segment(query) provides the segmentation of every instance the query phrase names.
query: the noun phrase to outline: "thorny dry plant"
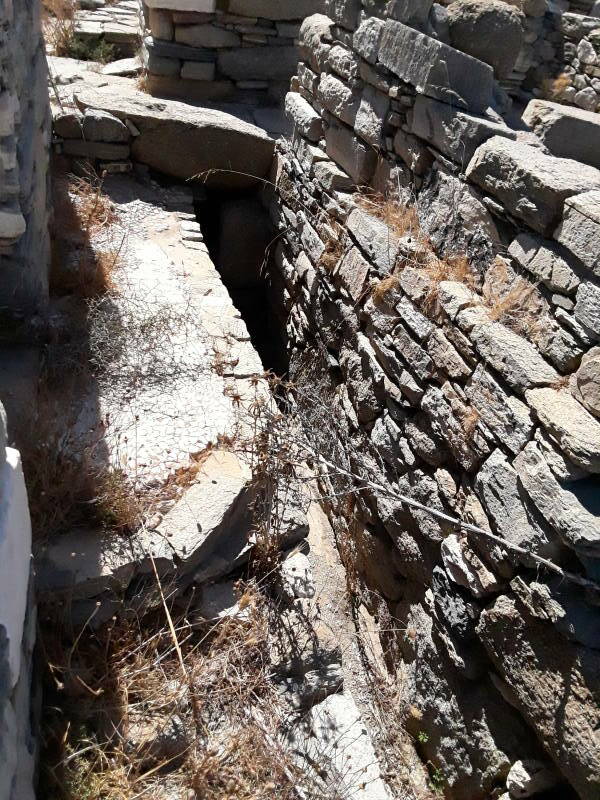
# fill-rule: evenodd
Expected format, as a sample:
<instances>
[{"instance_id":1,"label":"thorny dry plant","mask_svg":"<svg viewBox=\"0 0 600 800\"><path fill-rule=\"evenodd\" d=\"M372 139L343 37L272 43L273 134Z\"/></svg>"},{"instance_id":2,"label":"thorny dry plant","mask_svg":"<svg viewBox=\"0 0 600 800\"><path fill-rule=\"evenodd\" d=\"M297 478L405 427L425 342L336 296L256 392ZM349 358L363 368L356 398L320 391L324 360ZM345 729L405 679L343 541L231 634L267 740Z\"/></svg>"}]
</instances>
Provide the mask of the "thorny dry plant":
<instances>
[{"instance_id":1,"label":"thorny dry plant","mask_svg":"<svg viewBox=\"0 0 600 800\"><path fill-rule=\"evenodd\" d=\"M153 797L167 787L181 797L218 800L340 800L335 787L325 787L311 767L301 765L285 742L297 719L282 701L273 679L269 640L272 616L277 613L259 581L237 583L237 613L212 622L198 615L193 591L176 602L169 599L168 587L159 586L164 605L141 619L114 621L97 631L65 637L61 631L45 625L41 635L47 661L46 690L52 699L43 734L45 772L41 779L48 800L131 800L143 796Z\"/></svg>"}]
</instances>

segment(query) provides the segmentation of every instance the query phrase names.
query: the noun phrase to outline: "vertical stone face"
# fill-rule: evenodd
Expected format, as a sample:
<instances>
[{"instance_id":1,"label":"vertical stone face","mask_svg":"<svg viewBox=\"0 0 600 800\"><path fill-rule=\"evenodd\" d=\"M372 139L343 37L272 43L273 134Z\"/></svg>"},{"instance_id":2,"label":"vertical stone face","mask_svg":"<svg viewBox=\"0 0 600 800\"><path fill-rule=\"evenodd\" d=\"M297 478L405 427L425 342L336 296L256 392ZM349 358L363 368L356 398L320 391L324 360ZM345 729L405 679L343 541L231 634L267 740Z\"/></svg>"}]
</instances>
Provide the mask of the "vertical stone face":
<instances>
[{"instance_id":1,"label":"vertical stone face","mask_svg":"<svg viewBox=\"0 0 600 800\"><path fill-rule=\"evenodd\" d=\"M11 309L42 306L47 299L49 258L47 172L50 133L46 62L40 25L40 8L38 0L27 3L1 3L0 8L0 272L0 304Z\"/></svg>"},{"instance_id":2,"label":"vertical stone face","mask_svg":"<svg viewBox=\"0 0 600 800\"><path fill-rule=\"evenodd\" d=\"M31 531L27 498L19 452L6 446L6 418L3 409L0 405L0 796L9 800L29 800L33 795L33 763L30 745L31 737L29 716L33 640L35 622L30 585Z\"/></svg>"}]
</instances>

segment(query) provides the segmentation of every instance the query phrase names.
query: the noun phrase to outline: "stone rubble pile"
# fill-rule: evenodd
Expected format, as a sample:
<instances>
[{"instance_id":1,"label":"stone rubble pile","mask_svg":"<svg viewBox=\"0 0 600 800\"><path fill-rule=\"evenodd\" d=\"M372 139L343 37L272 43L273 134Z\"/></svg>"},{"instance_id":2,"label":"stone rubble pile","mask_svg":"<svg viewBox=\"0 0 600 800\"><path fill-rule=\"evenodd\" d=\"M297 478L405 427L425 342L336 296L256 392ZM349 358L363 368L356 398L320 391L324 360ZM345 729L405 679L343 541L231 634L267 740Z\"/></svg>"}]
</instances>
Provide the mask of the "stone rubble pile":
<instances>
[{"instance_id":1,"label":"stone rubble pile","mask_svg":"<svg viewBox=\"0 0 600 800\"><path fill-rule=\"evenodd\" d=\"M281 237L276 252L276 304L284 307L292 380L306 369L329 384L346 444L374 481L489 531L592 582L600 577L600 524L596 500L600 467L599 361L600 323L600 174L594 142L600 140L597 115L534 100L518 130L508 127L500 113L508 106L492 66L432 36L430 4L329 0L326 12L306 19L300 33L301 58L285 105L295 133L279 145L273 174L278 190L265 198ZM480 536L465 537L452 526L369 489L357 498L352 524L370 544L360 569L381 620L395 620L399 630L389 655L402 675L403 698L415 711L405 722L415 736L422 731L422 753L439 771L452 798L490 797L494 787L506 786L506 797L519 797L526 764L552 782L569 784L583 800L594 800L600 790L599 710L596 700L600 664L599 593L536 571L534 562ZM468 257L470 279L457 270L453 256ZM392 199L365 197L355 194L360 185ZM346 526L341 509L330 513Z\"/></svg>"},{"instance_id":2,"label":"stone rubble pile","mask_svg":"<svg viewBox=\"0 0 600 800\"><path fill-rule=\"evenodd\" d=\"M143 0L149 34L144 40L144 57L148 75L149 90L155 94L184 98L188 100L237 101L256 104L278 104L287 90L298 59L297 40L300 24L304 17L322 9L323 0L228 0L224 4L213 0Z\"/></svg>"}]
</instances>

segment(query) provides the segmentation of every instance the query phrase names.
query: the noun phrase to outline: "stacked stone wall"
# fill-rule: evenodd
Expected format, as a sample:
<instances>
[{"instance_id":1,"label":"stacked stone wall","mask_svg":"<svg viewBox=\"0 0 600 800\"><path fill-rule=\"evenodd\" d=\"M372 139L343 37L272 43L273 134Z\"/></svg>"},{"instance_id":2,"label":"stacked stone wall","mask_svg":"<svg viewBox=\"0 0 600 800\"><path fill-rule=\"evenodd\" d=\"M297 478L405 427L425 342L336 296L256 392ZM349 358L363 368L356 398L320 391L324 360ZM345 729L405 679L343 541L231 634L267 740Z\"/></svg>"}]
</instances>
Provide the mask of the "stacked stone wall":
<instances>
[{"instance_id":1,"label":"stacked stone wall","mask_svg":"<svg viewBox=\"0 0 600 800\"><path fill-rule=\"evenodd\" d=\"M43 304L47 295L47 274L49 257L47 183L47 171L50 129L46 62L40 25L40 8L38 0L1 0L0 5L0 272L0 306L12 309L21 306L31 307Z\"/></svg>"},{"instance_id":2,"label":"stacked stone wall","mask_svg":"<svg viewBox=\"0 0 600 800\"><path fill-rule=\"evenodd\" d=\"M150 92L192 100L236 101L277 105L287 90L298 59L297 38L301 22L307 16L322 9L324 0L143 0L149 35L143 40Z\"/></svg>"},{"instance_id":3,"label":"stacked stone wall","mask_svg":"<svg viewBox=\"0 0 600 800\"><path fill-rule=\"evenodd\" d=\"M326 14L306 19L300 35L301 59L285 106L295 132L280 144L272 177L278 189L268 200L279 236L273 282L277 305L284 308L292 380L309 373L314 384L328 387L327 397L357 471L390 490L391 496L366 487L351 508L331 502L330 515L363 580L363 598L380 622L390 673L396 676L406 712L395 720L412 731L436 783L452 798L522 797L534 787L556 787L559 797L597 798L600 787L599 709L600 633L598 626L600 530L596 501L600 468L600 170L585 142L599 139L597 116L536 99L515 130L501 116L509 105L491 67L435 38L431 5L409 0L375 4L369 0L328 0ZM467 535L460 527L401 503L400 494L478 527L483 533ZM543 570L539 559L549 559L557 571Z\"/></svg>"}]
</instances>

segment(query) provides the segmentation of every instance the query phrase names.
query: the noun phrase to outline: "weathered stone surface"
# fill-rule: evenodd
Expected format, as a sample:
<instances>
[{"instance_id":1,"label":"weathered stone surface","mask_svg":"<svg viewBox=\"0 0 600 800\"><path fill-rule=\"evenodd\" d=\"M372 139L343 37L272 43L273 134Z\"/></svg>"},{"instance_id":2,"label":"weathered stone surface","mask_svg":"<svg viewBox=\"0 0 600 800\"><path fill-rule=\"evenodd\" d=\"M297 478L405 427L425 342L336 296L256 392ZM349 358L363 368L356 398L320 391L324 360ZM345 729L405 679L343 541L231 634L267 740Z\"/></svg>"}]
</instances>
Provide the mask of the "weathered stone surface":
<instances>
[{"instance_id":1,"label":"weathered stone surface","mask_svg":"<svg viewBox=\"0 0 600 800\"><path fill-rule=\"evenodd\" d=\"M83 136L87 141L96 142L128 142L130 138L130 134L128 128L121 120L109 113L98 109L88 108L83 117Z\"/></svg>"},{"instance_id":2,"label":"weathered stone surface","mask_svg":"<svg viewBox=\"0 0 600 800\"><path fill-rule=\"evenodd\" d=\"M527 405L509 393L505 392L498 383L489 373L483 364L479 364L465 388L465 393L471 404L485 423L495 435L499 443L506 445L513 453L517 454L532 436L534 425L530 411Z\"/></svg>"},{"instance_id":3,"label":"weathered stone surface","mask_svg":"<svg viewBox=\"0 0 600 800\"><path fill-rule=\"evenodd\" d=\"M526 399L537 415L541 423L573 462L589 472L600 473L600 422L591 415L568 391L549 388L539 388L526 392Z\"/></svg>"},{"instance_id":4,"label":"weathered stone surface","mask_svg":"<svg viewBox=\"0 0 600 800\"><path fill-rule=\"evenodd\" d=\"M509 255L517 261L521 267L526 269L549 288L555 291L570 294L574 292L579 284L580 280L565 257L565 253L551 241L523 231L516 237L511 244L508 251Z\"/></svg>"},{"instance_id":5,"label":"weathered stone surface","mask_svg":"<svg viewBox=\"0 0 600 800\"><path fill-rule=\"evenodd\" d=\"M321 0L294 0L294 2L282 2L282 0L229 0L228 9L229 13L250 17L255 17L277 21L286 20L300 20L321 10L322 6Z\"/></svg>"},{"instance_id":6,"label":"weathered stone surface","mask_svg":"<svg viewBox=\"0 0 600 800\"><path fill-rule=\"evenodd\" d=\"M311 598L315 596L316 589L309 560L307 556L303 553L298 551L285 558L281 564L280 583L280 590L291 601L298 598Z\"/></svg>"},{"instance_id":7,"label":"weathered stone surface","mask_svg":"<svg viewBox=\"0 0 600 800\"><path fill-rule=\"evenodd\" d=\"M597 339L600 338L600 287L586 281L578 285L575 306L575 318L591 331L592 335Z\"/></svg>"},{"instance_id":8,"label":"weathered stone surface","mask_svg":"<svg viewBox=\"0 0 600 800\"><path fill-rule=\"evenodd\" d=\"M356 133L365 141L373 147L379 147L381 143L383 124L386 117L389 106L388 98L370 85L364 88L355 120L354 127Z\"/></svg>"},{"instance_id":9,"label":"weathered stone surface","mask_svg":"<svg viewBox=\"0 0 600 800\"><path fill-rule=\"evenodd\" d=\"M537 350L530 342L498 322L488 322L474 325L470 336L478 351L488 362L512 387L521 392L533 387L547 385L558 380L558 373L542 357Z\"/></svg>"},{"instance_id":10,"label":"weathered stone surface","mask_svg":"<svg viewBox=\"0 0 600 800\"><path fill-rule=\"evenodd\" d=\"M213 81L215 76L216 68L214 63L202 62L184 62L181 68L180 76L182 80Z\"/></svg>"},{"instance_id":11,"label":"weathered stone surface","mask_svg":"<svg viewBox=\"0 0 600 800\"><path fill-rule=\"evenodd\" d=\"M295 92L288 92L285 101L285 111L287 116L293 123L304 137L314 142L319 141L323 134L323 124L321 118L309 103L299 94Z\"/></svg>"},{"instance_id":12,"label":"weathered stone surface","mask_svg":"<svg viewBox=\"0 0 600 800\"><path fill-rule=\"evenodd\" d=\"M434 386L429 386L426 391L421 403L422 409L428 414L433 430L439 437L447 442L453 455L462 468L472 472L489 453L489 446L477 427L477 418L474 425L471 421L472 411L447 381L440 389Z\"/></svg>"},{"instance_id":13,"label":"weathered stone surface","mask_svg":"<svg viewBox=\"0 0 600 800\"><path fill-rule=\"evenodd\" d=\"M355 121L360 102L360 94L355 92L347 85L343 81L330 74L322 76L317 89L317 98L322 105L336 117L352 127Z\"/></svg>"},{"instance_id":14,"label":"weathered stone surface","mask_svg":"<svg viewBox=\"0 0 600 800\"><path fill-rule=\"evenodd\" d=\"M569 159L561 159L547 155L537 148L501 137L494 136L478 148L467 169L467 177L500 200L511 213L523 220L535 230L546 235L550 234L561 217L564 201L571 196L600 186L600 171Z\"/></svg>"},{"instance_id":15,"label":"weathered stone surface","mask_svg":"<svg viewBox=\"0 0 600 800\"><path fill-rule=\"evenodd\" d=\"M448 7L448 22L451 44L461 51L469 54L493 67L496 77L500 79L507 77L512 72L523 42L523 16L517 9L497 0L459 0Z\"/></svg>"},{"instance_id":16,"label":"weathered stone surface","mask_svg":"<svg viewBox=\"0 0 600 800\"><path fill-rule=\"evenodd\" d=\"M415 86L417 92L451 104L478 112L483 111L491 104L493 91L493 70L486 64L473 58L398 22L387 20L379 49L379 61L403 80Z\"/></svg>"},{"instance_id":17,"label":"weathered stone surface","mask_svg":"<svg viewBox=\"0 0 600 800\"><path fill-rule=\"evenodd\" d=\"M83 115L78 110L58 110L53 113L53 128L56 135L64 138L81 139L83 136L82 126L83 120Z\"/></svg>"},{"instance_id":18,"label":"weathered stone surface","mask_svg":"<svg viewBox=\"0 0 600 800\"><path fill-rule=\"evenodd\" d=\"M583 356L580 366L571 381L570 388L576 398L592 413L597 417L600 417L600 347L594 347Z\"/></svg>"},{"instance_id":19,"label":"weathered stone surface","mask_svg":"<svg viewBox=\"0 0 600 800\"><path fill-rule=\"evenodd\" d=\"M519 486L517 473L499 449L494 451L478 472L475 482L475 487L490 519L494 524L497 533L510 542L545 557L555 557L559 550L557 541L553 541L535 520L525 500L524 494ZM514 559L514 553L509 550L508 555Z\"/></svg>"},{"instance_id":20,"label":"weathered stone surface","mask_svg":"<svg viewBox=\"0 0 600 800\"><path fill-rule=\"evenodd\" d=\"M85 158L107 160L125 160L129 158L130 152L130 148L128 144L120 143L96 142L81 140L66 140L63 144L63 151L66 155L77 156Z\"/></svg>"},{"instance_id":21,"label":"weathered stone surface","mask_svg":"<svg viewBox=\"0 0 600 800\"><path fill-rule=\"evenodd\" d=\"M589 269L597 276L600 276L600 191L589 191L566 200L563 218L554 235L557 240L566 247Z\"/></svg>"},{"instance_id":22,"label":"weathered stone surface","mask_svg":"<svg viewBox=\"0 0 600 800\"><path fill-rule=\"evenodd\" d=\"M348 230L361 249L375 266L386 274L392 273L400 247L400 241L384 222L369 214L361 208L356 208L351 213L347 221Z\"/></svg>"},{"instance_id":23,"label":"weathered stone surface","mask_svg":"<svg viewBox=\"0 0 600 800\"><path fill-rule=\"evenodd\" d=\"M525 761L519 760L512 765L506 780L506 784L511 798L523 798L530 797L546 790L551 789L560 781L557 771L548 763L535 760L529 760Z\"/></svg>"},{"instance_id":24,"label":"weathered stone surface","mask_svg":"<svg viewBox=\"0 0 600 800\"><path fill-rule=\"evenodd\" d=\"M337 274L342 284L342 285L354 302L358 301L362 295L367 277L370 269L370 264L360 253L357 247L351 247L343 257L337 270Z\"/></svg>"},{"instance_id":25,"label":"weathered stone surface","mask_svg":"<svg viewBox=\"0 0 600 800\"><path fill-rule=\"evenodd\" d=\"M502 583L486 566L479 557L471 548L465 538L460 538L456 534L452 534L443 541L441 548L441 555L447 573L454 582L465 588L477 598L484 597L491 593L496 593L502 587Z\"/></svg>"},{"instance_id":26,"label":"weathered stone surface","mask_svg":"<svg viewBox=\"0 0 600 800\"><path fill-rule=\"evenodd\" d=\"M354 183L350 177L332 162L327 160L323 161L318 161L313 168L313 174L326 191L333 192L333 191L350 192L354 187Z\"/></svg>"},{"instance_id":27,"label":"weathered stone surface","mask_svg":"<svg viewBox=\"0 0 600 800\"><path fill-rule=\"evenodd\" d=\"M403 632L397 637L403 658L402 698L420 712L414 716L409 715L404 724L415 738L421 731L427 734L419 749L423 757L437 764L443 774L447 793L458 800L470 800L475 797L491 797L494 787L503 782L510 766L518 757L528 757L535 748L530 734L516 712L493 690L472 647L478 610L455 589L441 568L437 567L434 574L433 590L420 590L411 583L405 589L405 598L395 606L394 617L402 622ZM465 682L465 673L471 678Z\"/></svg>"},{"instance_id":28,"label":"weathered stone surface","mask_svg":"<svg viewBox=\"0 0 600 800\"><path fill-rule=\"evenodd\" d=\"M530 442L513 462L520 481L531 500L543 516L558 534L565 544L584 556L595 557L600 556L600 519L588 511L571 491L562 488L552 473L536 443Z\"/></svg>"},{"instance_id":29,"label":"weathered stone surface","mask_svg":"<svg viewBox=\"0 0 600 800\"><path fill-rule=\"evenodd\" d=\"M0 701L5 695L10 695L18 681L21 671L23 632L27 609L31 556L31 528L26 490L22 469L20 455L15 449L2 447L0 473L0 494L2 506L2 514L0 518L0 662L2 669L0 684ZM3 408L0 404L0 436L6 441L6 420ZM2 752L0 747L0 761Z\"/></svg>"},{"instance_id":30,"label":"weathered stone surface","mask_svg":"<svg viewBox=\"0 0 600 800\"><path fill-rule=\"evenodd\" d=\"M202 48L239 47L241 43L241 38L237 33L209 24L204 24L200 25L195 25L177 26L175 30L175 41L189 46Z\"/></svg>"},{"instance_id":31,"label":"weathered stone surface","mask_svg":"<svg viewBox=\"0 0 600 800\"><path fill-rule=\"evenodd\" d=\"M254 184L251 176L266 177L270 168L273 151L273 141L263 130L226 113L208 108L198 108L174 101L153 99L144 93L132 90L126 91L107 88L85 88L75 93L76 103L82 108L97 108L105 110L122 120L130 119L141 133L133 140L132 153L134 159L168 175L186 180L211 168L218 170L211 179L213 184L227 187L242 187ZM246 175L232 174L228 170L241 172ZM220 167L229 172L219 174Z\"/></svg>"},{"instance_id":32,"label":"weathered stone surface","mask_svg":"<svg viewBox=\"0 0 600 800\"><path fill-rule=\"evenodd\" d=\"M369 734L352 697L348 694L333 694L307 712L305 724L295 732L292 743L295 751L305 761L307 770L319 764L319 774L329 786L333 780L340 794L360 800L389 800L390 796L382 779L378 761Z\"/></svg>"},{"instance_id":33,"label":"weathered stone surface","mask_svg":"<svg viewBox=\"0 0 600 800\"><path fill-rule=\"evenodd\" d=\"M420 139L402 130L397 130L394 136L393 143L394 152L399 155L410 170L419 176L424 175L429 169L433 161L432 155Z\"/></svg>"},{"instance_id":34,"label":"weathered stone surface","mask_svg":"<svg viewBox=\"0 0 600 800\"><path fill-rule=\"evenodd\" d=\"M492 137L497 135L516 140L516 132L512 130L502 123L474 115L420 94L415 100L410 125L412 133L428 142L441 152L466 168L472 158L477 147Z\"/></svg>"},{"instance_id":35,"label":"weathered stone surface","mask_svg":"<svg viewBox=\"0 0 600 800\"><path fill-rule=\"evenodd\" d=\"M384 29L384 25L382 21L374 17L367 17L353 35L353 46L355 51L370 64L376 64Z\"/></svg>"},{"instance_id":36,"label":"weathered stone surface","mask_svg":"<svg viewBox=\"0 0 600 800\"><path fill-rule=\"evenodd\" d=\"M599 690L600 658L598 651L571 644L549 623L530 616L522 605L510 597L501 595L492 607L483 611L478 627L478 633L502 678L510 687L518 707L562 772L583 800L595 800L600 789L600 751L597 740L597 731L600 724L600 711L595 698Z\"/></svg>"},{"instance_id":37,"label":"weathered stone surface","mask_svg":"<svg viewBox=\"0 0 600 800\"><path fill-rule=\"evenodd\" d=\"M530 101L523 115L523 121L529 125L553 155L576 160L600 168L600 154L595 143L600 139L600 115L574 107L545 100L537 99Z\"/></svg>"},{"instance_id":38,"label":"weathered stone surface","mask_svg":"<svg viewBox=\"0 0 600 800\"><path fill-rule=\"evenodd\" d=\"M264 46L235 48L219 50L217 62L219 71L225 76L237 81L259 80L288 82L296 67L298 58L297 47L291 46L265 47Z\"/></svg>"},{"instance_id":39,"label":"weathered stone surface","mask_svg":"<svg viewBox=\"0 0 600 800\"><path fill-rule=\"evenodd\" d=\"M303 60L317 73L325 70L333 40L332 31L333 21L322 14L314 14L304 20L302 24L299 37L300 53Z\"/></svg>"},{"instance_id":40,"label":"weathered stone surface","mask_svg":"<svg viewBox=\"0 0 600 800\"><path fill-rule=\"evenodd\" d=\"M374 172L377 161L377 156L374 150L358 138L353 131L342 124L334 123L328 126L326 133L326 151L328 156L338 163L343 170L348 173L356 185L368 184Z\"/></svg>"}]
</instances>

